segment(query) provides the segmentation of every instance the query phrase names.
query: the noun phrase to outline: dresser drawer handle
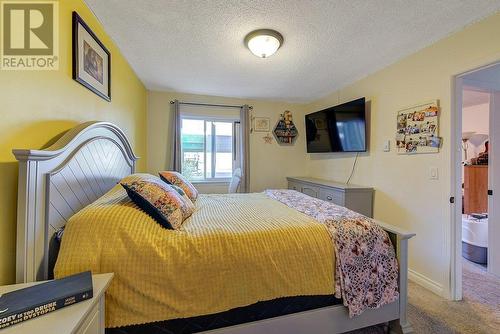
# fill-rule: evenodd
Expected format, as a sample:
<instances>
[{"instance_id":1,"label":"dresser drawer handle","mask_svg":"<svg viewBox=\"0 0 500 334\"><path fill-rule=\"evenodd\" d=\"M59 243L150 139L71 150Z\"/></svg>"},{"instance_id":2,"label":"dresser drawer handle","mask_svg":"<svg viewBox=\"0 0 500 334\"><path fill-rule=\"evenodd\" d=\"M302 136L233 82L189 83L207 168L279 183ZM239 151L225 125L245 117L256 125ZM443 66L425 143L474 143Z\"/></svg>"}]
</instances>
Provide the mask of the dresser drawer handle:
<instances>
[{"instance_id":1,"label":"dresser drawer handle","mask_svg":"<svg viewBox=\"0 0 500 334\"><path fill-rule=\"evenodd\" d=\"M327 200L331 201L334 199L332 197L328 195L326 198L327 198Z\"/></svg>"}]
</instances>

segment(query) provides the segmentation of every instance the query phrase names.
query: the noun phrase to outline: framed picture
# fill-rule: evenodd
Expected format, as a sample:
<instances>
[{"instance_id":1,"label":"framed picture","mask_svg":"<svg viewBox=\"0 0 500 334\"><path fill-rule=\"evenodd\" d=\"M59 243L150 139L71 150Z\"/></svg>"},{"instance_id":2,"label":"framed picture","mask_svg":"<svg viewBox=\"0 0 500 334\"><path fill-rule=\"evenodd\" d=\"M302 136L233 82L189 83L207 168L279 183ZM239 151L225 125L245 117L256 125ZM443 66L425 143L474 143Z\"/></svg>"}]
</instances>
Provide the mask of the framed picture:
<instances>
[{"instance_id":1,"label":"framed picture","mask_svg":"<svg viewBox=\"0 0 500 334\"><path fill-rule=\"evenodd\" d=\"M269 132L270 130L270 118L266 117L255 117L254 120L254 131L259 132Z\"/></svg>"},{"instance_id":2,"label":"framed picture","mask_svg":"<svg viewBox=\"0 0 500 334\"><path fill-rule=\"evenodd\" d=\"M107 101L111 101L111 82L110 78L111 68L111 57L110 53L88 26L76 12L73 12L73 37L72 41L73 51L73 79L75 80Z\"/></svg>"},{"instance_id":3,"label":"framed picture","mask_svg":"<svg viewBox=\"0 0 500 334\"><path fill-rule=\"evenodd\" d=\"M408 154L435 153L439 152L442 140L438 133L439 129L439 115L440 109L438 100L429 102L399 110L397 116L396 146L398 154Z\"/></svg>"}]
</instances>

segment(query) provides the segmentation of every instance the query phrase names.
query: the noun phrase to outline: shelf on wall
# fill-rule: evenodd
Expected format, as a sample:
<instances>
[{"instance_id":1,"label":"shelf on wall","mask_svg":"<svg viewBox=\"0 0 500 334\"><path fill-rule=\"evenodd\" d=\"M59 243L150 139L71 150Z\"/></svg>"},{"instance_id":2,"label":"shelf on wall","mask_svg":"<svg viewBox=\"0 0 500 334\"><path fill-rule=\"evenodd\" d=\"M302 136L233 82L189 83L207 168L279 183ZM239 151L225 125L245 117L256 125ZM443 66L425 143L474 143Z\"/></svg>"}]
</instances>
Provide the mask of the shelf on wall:
<instances>
[{"instance_id":1,"label":"shelf on wall","mask_svg":"<svg viewBox=\"0 0 500 334\"><path fill-rule=\"evenodd\" d=\"M273 134L279 144L292 145L294 144L296 139L298 135L298 131L292 120L287 122L281 118L276 125L273 130Z\"/></svg>"}]
</instances>

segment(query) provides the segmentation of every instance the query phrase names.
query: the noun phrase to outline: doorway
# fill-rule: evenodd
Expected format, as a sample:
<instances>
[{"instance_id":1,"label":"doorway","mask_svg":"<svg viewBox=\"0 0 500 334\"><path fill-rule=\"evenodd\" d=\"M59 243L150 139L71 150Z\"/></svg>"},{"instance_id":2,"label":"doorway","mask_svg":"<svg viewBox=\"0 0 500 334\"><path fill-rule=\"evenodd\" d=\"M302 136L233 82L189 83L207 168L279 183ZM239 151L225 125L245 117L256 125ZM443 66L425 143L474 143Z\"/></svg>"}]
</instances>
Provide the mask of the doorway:
<instances>
[{"instance_id":1,"label":"doorway","mask_svg":"<svg viewBox=\"0 0 500 334\"><path fill-rule=\"evenodd\" d=\"M462 239L462 290L469 289L478 283L477 277L486 273L488 262L488 192L489 186L488 182L489 164L489 133L490 91L480 87L464 85L462 91L463 95L462 116L462 147L463 151L462 158Z\"/></svg>"},{"instance_id":2,"label":"doorway","mask_svg":"<svg viewBox=\"0 0 500 334\"><path fill-rule=\"evenodd\" d=\"M500 171L500 160L500 62L455 77L455 108L452 118L453 147L452 152L452 194L455 203L452 207L451 250L450 295L453 300L462 300L462 287L465 279L470 279L469 270L484 270L485 274L500 276L500 243L493 240L500 238Z\"/></svg>"}]
</instances>

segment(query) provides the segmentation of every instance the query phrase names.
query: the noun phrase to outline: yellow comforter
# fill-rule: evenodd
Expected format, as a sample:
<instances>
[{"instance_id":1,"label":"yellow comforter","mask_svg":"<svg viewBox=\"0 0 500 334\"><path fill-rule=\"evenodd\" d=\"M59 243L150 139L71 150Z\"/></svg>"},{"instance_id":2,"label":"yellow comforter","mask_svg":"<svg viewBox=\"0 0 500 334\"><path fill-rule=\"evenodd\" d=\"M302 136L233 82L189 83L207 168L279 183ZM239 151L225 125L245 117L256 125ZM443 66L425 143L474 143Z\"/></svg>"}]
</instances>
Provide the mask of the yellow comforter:
<instances>
[{"instance_id":1,"label":"yellow comforter","mask_svg":"<svg viewBox=\"0 0 500 334\"><path fill-rule=\"evenodd\" d=\"M72 217L67 224L55 270L57 278L87 270L97 273L115 272L115 277L106 295L106 327L113 327L210 314L281 297L303 295L334 294L334 254L332 242L325 227L311 218L261 194L201 195L196 202L196 212L183 223L182 230L176 231L164 229L130 201L121 186L117 185L104 196Z\"/></svg>"}]
</instances>

